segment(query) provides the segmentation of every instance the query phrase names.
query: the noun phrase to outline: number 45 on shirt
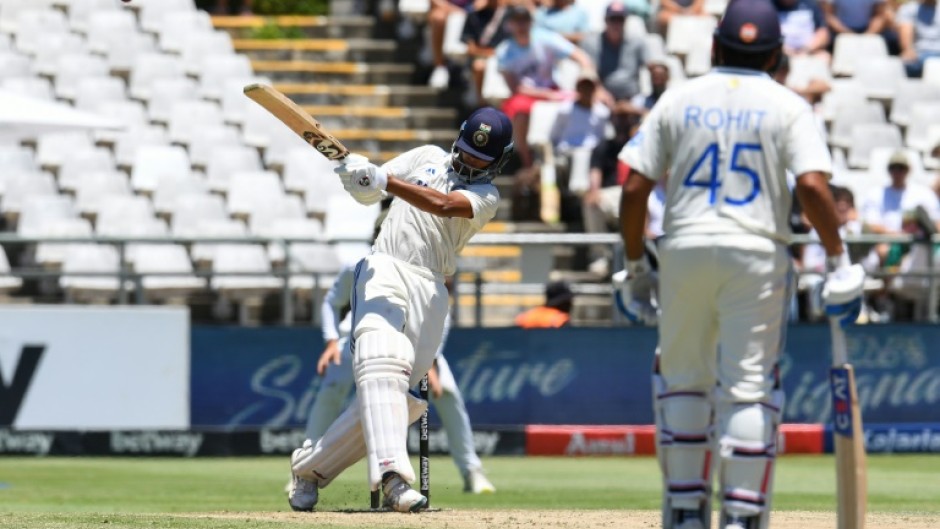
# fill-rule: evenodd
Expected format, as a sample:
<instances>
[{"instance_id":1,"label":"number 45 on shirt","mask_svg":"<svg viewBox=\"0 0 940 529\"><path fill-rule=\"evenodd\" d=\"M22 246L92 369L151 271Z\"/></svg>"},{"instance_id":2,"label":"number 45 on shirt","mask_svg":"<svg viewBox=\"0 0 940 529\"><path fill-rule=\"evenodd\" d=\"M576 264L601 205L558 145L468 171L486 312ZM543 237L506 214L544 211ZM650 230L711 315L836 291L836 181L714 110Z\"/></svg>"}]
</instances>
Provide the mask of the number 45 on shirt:
<instances>
[{"instance_id":1,"label":"number 45 on shirt","mask_svg":"<svg viewBox=\"0 0 940 529\"><path fill-rule=\"evenodd\" d=\"M683 181L683 186L705 188L709 190L709 204L714 205L717 200L718 189L724 184L719 180L720 149L718 143L711 143L697 160L688 174ZM762 152L762 145L753 143L737 143L733 145L728 168L726 173L730 175L735 174L750 182L750 192L743 196L736 197L724 196L723 201L728 204L739 206L748 204L756 198L760 191L760 178L755 169L745 165L739 158L744 153L751 151Z\"/></svg>"}]
</instances>

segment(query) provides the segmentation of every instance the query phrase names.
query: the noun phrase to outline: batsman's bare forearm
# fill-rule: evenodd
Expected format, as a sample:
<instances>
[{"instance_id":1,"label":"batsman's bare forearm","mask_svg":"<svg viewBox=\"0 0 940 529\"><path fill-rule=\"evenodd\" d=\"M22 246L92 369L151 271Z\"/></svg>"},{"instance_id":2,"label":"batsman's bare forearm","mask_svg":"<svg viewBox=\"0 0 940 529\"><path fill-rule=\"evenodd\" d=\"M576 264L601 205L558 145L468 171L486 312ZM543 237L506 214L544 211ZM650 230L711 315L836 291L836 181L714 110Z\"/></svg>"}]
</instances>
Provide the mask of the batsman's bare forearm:
<instances>
[{"instance_id":1,"label":"batsman's bare forearm","mask_svg":"<svg viewBox=\"0 0 940 529\"><path fill-rule=\"evenodd\" d=\"M828 184L828 180L825 174L820 172L810 172L799 176L797 180L796 193L805 214L817 232L827 255L831 257L840 255L844 252L841 237L839 233L839 222L836 212L836 207Z\"/></svg>"},{"instance_id":2,"label":"batsman's bare forearm","mask_svg":"<svg viewBox=\"0 0 940 529\"><path fill-rule=\"evenodd\" d=\"M643 237L645 233L649 196L655 186L655 182L632 170L623 186L620 207L620 229L625 248L626 260L637 260L643 257L644 251Z\"/></svg>"},{"instance_id":3,"label":"batsman's bare forearm","mask_svg":"<svg viewBox=\"0 0 940 529\"><path fill-rule=\"evenodd\" d=\"M473 218L473 211L471 203L463 194L456 192L446 194L427 187L409 183L389 174L386 191L419 209L437 216L451 218L455 217L462 218Z\"/></svg>"}]
</instances>

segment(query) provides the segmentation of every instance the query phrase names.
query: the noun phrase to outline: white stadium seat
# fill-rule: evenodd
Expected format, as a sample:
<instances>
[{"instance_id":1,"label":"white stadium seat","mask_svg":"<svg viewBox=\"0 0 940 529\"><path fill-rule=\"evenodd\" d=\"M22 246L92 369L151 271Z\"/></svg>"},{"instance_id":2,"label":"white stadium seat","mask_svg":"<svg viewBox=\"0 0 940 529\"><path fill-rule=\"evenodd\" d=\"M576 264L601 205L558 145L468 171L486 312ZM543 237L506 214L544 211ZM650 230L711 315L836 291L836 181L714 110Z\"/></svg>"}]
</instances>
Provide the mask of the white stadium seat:
<instances>
[{"instance_id":1,"label":"white stadium seat","mask_svg":"<svg viewBox=\"0 0 940 529\"><path fill-rule=\"evenodd\" d=\"M230 238L239 238L247 235L247 229L242 222L232 219L222 220L203 220L199 222L185 225L174 223L174 235L182 237ZM216 250L219 245L212 243L193 243L191 250L191 254L194 261L203 266L211 264L214 259Z\"/></svg>"},{"instance_id":2,"label":"white stadium seat","mask_svg":"<svg viewBox=\"0 0 940 529\"><path fill-rule=\"evenodd\" d=\"M0 146L0 167L4 173L8 173L37 170L38 168L32 149L15 145Z\"/></svg>"},{"instance_id":3,"label":"white stadium seat","mask_svg":"<svg viewBox=\"0 0 940 529\"><path fill-rule=\"evenodd\" d=\"M123 133L130 130L138 130L147 127L149 123L147 117L145 107L140 101L112 101L103 103L94 111L99 115L110 118L122 125L121 129L109 130L95 130L94 134L96 141L114 144Z\"/></svg>"},{"instance_id":4,"label":"white stadium seat","mask_svg":"<svg viewBox=\"0 0 940 529\"><path fill-rule=\"evenodd\" d=\"M361 205L347 194L339 194L328 198L324 229L327 239L331 241L347 241L352 240L368 242L372 240L376 221L381 209L379 204L374 204L370 206Z\"/></svg>"},{"instance_id":5,"label":"white stadium seat","mask_svg":"<svg viewBox=\"0 0 940 529\"><path fill-rule=\"evenodd\" d=\"M155 210L160 214L169 214L173 209L176 204L182 197L197 196L209 196L209 191L206 182L202 177L195 175L174 175L160 179L154 192L152 198Z\"/></svg>"},{"instance_id":6,"label":"white stadium seat","mask_svg":"<svg viewBox=\"0 0 940 529\"><path fill-rule=\"evenodd\" d=\"M846 148L850 147L852 129L858 125L867 124L880 124L885 123L884 108L881 104L872 102L859 103L847 103L838 107L834 116L829 143L838 147Z\"/></svg>"},{"instance_id":7,"label":"white stadium seat","mask_svg":"<svg viewBox=\"0 0 940 529\"><path fill-rule=\"evenodd\" d=\"M14 33L15 46L19 51L30 54L35 52L37 42L41 40L47 35L64 34L70 32L66 17L61 11L50 9L28 9L20 12L17 17L16 29Z\"/></svg>"},{"instance_id":8,"label":"white stadium seat","mask_svg":"<svg viewBox=\"0 0 940 529\"><path fill-rule=\"evenodd\" d=\"M145 126L143 127L136 127L122 131L115 135L114 140L114 148L116 164L120 167L125 167L130 168L133 164L138 150L145 146L156 146L169 145L169 139L165 131L162 127L154 126Z\"/></svg>"},{"instance_id":9,"label":"white stadium seat","mask_svg":"<svg viewBox=\"0 0 940 529\"><path fill-rule=\"evenodd\" d=\"M87 238L93 235L91 224L88 220L80 218L71 218L67 219L59 219L49 222L43 229L42 236L53 237L64 237ZM69 248L74 244L64 243L41 243L36 246L35 262L45 267L59 267L63 263Z\"/></svg>"},{"instance_id":10,"label":"white stadium seat","mask_svg":"<svg viewBox=\"0 0 940 529\"><path fill-rule=\"evenodd\" d=\"M686 55L696 46L700 45L704 38L711 37L717 25L716 19L711 16L692 16L679 15L671 17L666 36L666 49L670 54Z\"/></svg>"},{"instance_id":11,"label":"white stadium seat","mask_svg":"<svg viewBox=\"0 0 940 529\"><path fill-rule=\"evenodd\" d=\"M211 280L212 288L219 291L227 297L239 299L263 295L282 288L282 280L271 276L271 266L264 248L258 245L236 244L221 244L215 249L212 267L214 273L254 273L260 276L214 276Z\"/></svg>"},{"instance_id":12,"label":"white stadium seat","mask_svg":"<svg viewBox=\"0 0 940 529\"><path fill-rule=\"evenodd\" d=\"M28 76L32 74L30 59L27 57L14 52L2 52L0 55L0 78L8 78Z\"/></svg>"},{"instance_id":13,"label":"white stadium seat","mask_svg":"<svg viewBox=\"0 0 940 529\"><path fill-rule=\"evenodd\" d=\"M145 31L153 33L159 32L162 27L163 19L165 15L171 12L184 11L192 11L196 9L195 4L193 0L136 0L140 7L140 20L141 28Z\"/></svg>"},{"instance_id":14,"label":"white stadium seat","mask_svg":"<svg viewBox=\"0 0 940 529\"><path fill-rule=\"evenodd\" d=\"M903 61L897 57L874 57L856 64L854 78L865 88L867 97L871 99L888 100L893 99L902 80L907 79Z\"/></svg>"},{"instance_id":15,"label":"white stadium seat","mask_svg":"<svg viewBox=\"0 0 940 529\"><path fill-rule=\"evenodd\" d=\"M444 34L443 51L446 56L454 58L464 57L467 52L467 47L466 43L462 42L461 38L467 15L465 11L457 10L447 16Z\"/></svg>"},{"instance_id":16,"label":"white stadium seat","mask_svg":"<svg viewBox=\"0 0 940 529\"><path fill-rule=\"evenodd\" d=\"M927 132L930 126L940 123L940 102L922 102L913 104L911 111L911 117L909 125L906 130L905 143L910 148L922 152L926 152L934 148L929 143Z\"/></svg>"},{"instance_id":17,"label":"white stadium seat","mask_svg":"<svg viewBox=\"0 0 940 529\"><path fill-rule=\"evenodd\" d=\"M23 205L39 196L56 196L58 192L53 175L46 172L38 172L28 171L16 173L6 178L3 198L0 208L4 214L18 215Z\"/></svg>"},{"instance_id":18,"label":"white stadium seat","mask_svg":"<svg viewBox=\"0 0 940 529\"><path fill-rule=\"evenodd\" d=\"M124 39L119 43L112 45L108 50L106 58L110 68L115 71L122 72L130 72L136 64L139 57L145 54L155 53L157 51L156 38L152 35L137 33L124 35Z\"/></svg>"},{"instance_id":19,"label":"white stadium seat","mask_svg":"<svg viewBox=\"0 0 940 529\"><path fill-rule=\"evenodd\" d=\"M138 99L149 100L151 96L151 85L155 79L164 78L176 78L185 77L185 72L181 58L159 53L141 53L135 60L130 76L130 95Z\"/></svg>"},{"instance_id":20,"label":"white stadium seat","mask_svg":"<svg viewBox=\"0 0 940 529\"><path fill-rule=\"evenodd\" d=\"M36 159L38 164L43 167L57 167L73 152L94 147L91 135L86 132L52 132L40 136L37 140L37 150Z\"/></svg>"},{"instance_id":21,"label":"white stadium seat","mask_svg":"<svg viewBox=\"0 0 940 529\"><path fill-rule=\"evenodd\" d=\"M224 31L213 31L204 33L197 33L189 37L184 44L181 55L186 69L187 74L195 76L201 74L206 61L214 56L225 55L229 56L235 53L231 35Z\"/></svg>"},{"instance_id":22,"label":"white stadium seat","mask_svg":"<svg viewBox=\"0 0 940 529\"><path fill-rule=\"evenodd\" d=\"M268 171L260 172L239 172L232 175L229 184L227 198L229 212L234 216L250 216L256 211L278 207L283 201L284 193L280 179L276 173Z\"/></svg>"},{"instance_id":23,"label":"white stadium seat","mask_svg":"<svg viewBox=\"0 0 940 529\"><path fill-rule=\"evenodd\" d=\"M116 196L133 196L126 173L118 171L99 171L84 174L75 185L76 207L82 215L97 216L102 204Z\"/></svg>"},{"instance_id":24,"label":"white stadium seat","mask_svg":"<svg viewBox=\"0 0 940 529\"><path fill-rule=\"evenodd\" d=\"M291 150L286 157L283 169L283 176L284 186L286 191L306 196L317 188L319 179L336 179L333 170L338 164L327 159L314 150L308 147L299 147ZM326 190L326 194L332 194L332 190ZM315 199L323 199L321 195ZM342 190L341 184L337 189Z\"/></svg>"},{"instance_id":25,"label":"white stadium seat","mask_svg":"<svg viewBox=\"0 0 940 529\"><path fill-rule=\"evenodd\" d=\"M117 77L107 76L83 77L76 84L74 95L74 104L76 108L96 112L102 104L112 102L127 102L125 81Z\"/></svg>"},{"instance_id":26,"label":"white stadium seat","mask_svg":"<svg viewBox=\"0 0 940 529\"><path fill-rule=\"evenodd\" d=\"M205 33L212 32L213 28L210 16L204 11L187 10L169 12L163 15L158 32L160 49L165 52L178 53L183 51L187 39L196 33Z\"/></svg>"},{"instance_id":27,"label":"white stadium seat","mask_svg":"<svg viewBox=\"0 0 940 529\"><path fill-rule=\"evenodd\" d=\"M67 9L70 25L73 30L79 33L86 34L89 30L89 20L93 15L107 11L116 11L122 9L130 10L128 5L112 0L67 0L68 5Z\"/></svg>"},{"instance_id":28,"label":"white stadium seat","mask_svg":"<svg viewBox=\"0 0 940 529\"><path fill-rule=\"evenodd\" d=\"M83 53L87 51L84 40L81 36L69 33L65 34L58 34L44 35L42 39L35 44L34 59L33 58L32 69L33 73L45 76L52 76L55 74L59 56L66 53Z\"/></svg>"},{"instance_id":29,"label":"white stadium seat","mask_svg":"<svg viewBox=\"0 0 940 529\"><path fill-rule=\"evenodd\" d=\"M888 56L888 51L884 39L879 35L843 33L836 36L832 64L832 71L835 76L854 76L857 64L876 58Z\"/></svg>"},{"instance_id":30,"label":"white stadium seat","mask_svg":"<svg viewBox=\"0 0 940 529\"><path fill-rule=\"evenodd\" d=\"M186 151L180 146L143 146L137 150L131 173L131 185L134 190L150 193L154 192L162 179L189 177L191 170L190 163Z\"/></svg>"},{"instance_id":31,"label":"white stadium seat","mask_svg":"<svg viewBox=\"0 0 940 529\"><path fill-rule=\"evenodd\" d=\"M873 149L880 147L896 149L902 147L903 142L900 130L894 124L862 124L853 128L851 132L851 139L849 147L848 165L852 168L864 169L868 168L870 154Z\"/></svg>"},{"instance_id":32,"label":"white stadium seat","mask_svg":"<svg viewBox=\"0 0 940 529\"><path fill-rule=\"evenodd\" d=\"M220 221L225 222L229 220L228 214L225 208L224 200L220 196L211 194L188 194L178 196L171 206L169 211L171 219L172 232L176 235L186 234L195 235L195 233L186 231L203 222L212 221ZM244 225L239 224L244 230Z\"/></svg>"},{"instance_id":33,"label":"white stadium seat","mask_svg":"<svg viewBox=\"0 0 940 529\"><path fill-rule=\"evenodd\" d=\"M228 123L232 123L241 125L245 120L245 114L249 104L254 105L248 98L244 96L243 88L249 84L258 83L271 84L270 80L266 78L253 76L242 78L229 78L225 80L222 87L221 102L224 120Z\"/></svg>"},{"instance_id":34,"label":"white stadium seat","mask_svg":"<svg viewBox=\"0 0 940 529\"><path fill-rule=\"evenodd\" d=\"M262 170L261 158L256 149L243 146L220 146L211 150L206 168L207 179L210 190L218 192L227 192L231 175L239 171L258 171Z\"/></svg>"},{"instance_id":35,"label":"white stadium seat","mask_svg":"<svg viewBox=\"0 0 940 529\"><path fill-rule=\"evenodd\" d=\"M77 182L82 178L83 174L94 172L112 170L115 166L113 155L109 149L97 147L74 151L61 163L58 174L59 187L64 190L74 190Z\"/></svg>"},{"instance_id":36,"label":"white stadium seat","mask_svg":"<svg viewBox=\"0 0 940 529\"><path fill-rule=\"evenodd\" d=\"M161 299L189 296L191 293L206 288L206 279L194 277L193 265L184 246L171 244L145 244L136 246L134 253L134 272L142 274L174 274L172 275L144 276L142 280L143 287L149 297Z\"/></svg>"},{"instance_id":37,"label":"white stadium seat","mask_svg":"<svg viewBox=\"0 0 940 529\"><path fill-rule=\"evenodd\" d=\"M239 132L236 128L226 125L216 125L201 129L200 133L191 139L189 146L189 155L192 166L205 167L208 163L212 148L220 146L241 146Z\"/></svg>"},{"instance_id":38,"label":"white stadium seat","mask_svg":"<svg viewBox=\"0 0 940 529\"><path fill-rule=\"evenodd\" d=\"M115 277L120 265L118 254L114 246L85 244L76 244L68 246L62 265L63 276L59 280L60 285L65 291L67 300L82 301L110 300L115 297L119 286L119 280ZM81 273L108 274L108 276L82 276Z\"/></svg>"},{"instance_id":39,"label":"white stadium seat","mask_svg":"<svg viewBox=\"0 0 940 529\"><path fill-rule=\"evenodd\" d=\"M207 56L203 64L200 75L200 96L210 99L222 100L224 83L228 79L242 79L253 75L251 63L248 57L244 55L237 55L228 54Z\"/></svg>"},{"instance_id":40,"label":"white stadium seat","mask_svg":"<svg viewBox=\"0 0 940 529\"><path fill-rule=\"evenodd\" d=\"M71 198L63 195L33 196L23 203L17 225L17 233L23 237L36 236L46 235L46 226L60 219L73 219L78 218L78 213Z\"/></svg>"},{"instance_id":41,"label":"white stadium seat","mask_svg":"<svg viewBox=\"0 0 940 529\"><path fill-rule=\"evenodd\" d=\"M173 105L171 109L168 133L170 140L175 143L188 144L192 137L197 134L203 129L224 124L221 109L217 104L206 101L183 101Z\"/></svg>"},{"instance_id":42,"label":"white stadium seat","mask_svg":"<svg viewBox=\"0 0 940 529\"><path fill-rule=\"evenodd\" d=\"M487 59L484 74L482 90L482 95L484 99L492 104L496 104L511 96L511 92L502 75L498 69L498 63L495 56Z\"/></svg>"},{"instance_id":43,"label":"white stadium seat","mask_svg":"<svg viewBox=\"0 0 940 529\"><path fill-rule=\"evenodd\" d=\"M41 77L23 76L25 77L12 77L3 79L0 83L0 89L17 94L34 98L46 100L50 101L55 99L52 85L49 80Z\"/></svg>"},{"instance_id":44,"label":"white stadium seat","mask_svg":"<svg viewBox=\"0 0 940 529\"><path fill-rule=\"evenodd\" d=\"M911 115L911 110L914 104L925 102L940 102L940 87L931 86L919 79L903 79L899 85L897 93L891 105L890 120L894 123L902 126L906 126L910 123Z\"/></svg>"},{"instance_id":45,"label":"white stadium seat","mask_svg":"<svg viewBox=\"0 0 940 529\"><path fill-rule=\"evenodd\" d=\"M0 292L9 293L10 291L19 289L22 285L22 281L20 278L11 276L11 268L4 249L0 246Z\"/></svg>"},{"instance_id":46,"label":"white stadium seat","mask_svg":"<svg viewBox=\"0 0 940 529\"><path fill-rule=\"evenodd\" d=\"M60 56L55 66L55 92L58 97L68 99L75 99L78 84L81 79L89 77L99 77L109 75L109 68L105 60L101 57L83 53L67 53Z\"/></svg>"},{"instance_id":47,"label":"white stadium seat","mask_svg":"<svg viewBox=\"0 0 940 529\"><path fill-rule=\"evenodd\" d=\"M932 57L925 60L922 78L924 83L937 89L940 89L940 57Z\"/></svg>"},{"instance_id":48,"label":"white stadium seat","mask_svg":"<svg viewBox=\"0 0 940 529\"><path fill-rule=\"evenodd\" d=\"M827 83L831 82L832 76L826 61L818 57L805 55L807 56L794 56L790 58L790 71L786 82L787 86L795 90L800 90L804 89L813 81L823 81Z\"/></svg>"},{"instance_id":49,"label":"white stadium seat","mask_svg":"<svg viewBox=\"0 0 940 529\"><path fill-rule=\"evenodd\" d=\"M129 10L106 10L97 12L91 14L88 20L87 41L89 50L96 53L105 54L113 47L127 41L131 35L138 33L136 16Z\"/></svg>"},{"instance_id":50,"label":"white stadium seat","mask_svg":"<svg viewBox=\"0 0 940 529\"><path fill-rule=\"evenodd\" d=\"M148 104L149 117L152 121L162 123L169 123L174 105L186 101L198 101L198 85L195 80L185 77L168 77L156 79L152 82L150 89L151 93Z\"/></svg>"}]
</instances>

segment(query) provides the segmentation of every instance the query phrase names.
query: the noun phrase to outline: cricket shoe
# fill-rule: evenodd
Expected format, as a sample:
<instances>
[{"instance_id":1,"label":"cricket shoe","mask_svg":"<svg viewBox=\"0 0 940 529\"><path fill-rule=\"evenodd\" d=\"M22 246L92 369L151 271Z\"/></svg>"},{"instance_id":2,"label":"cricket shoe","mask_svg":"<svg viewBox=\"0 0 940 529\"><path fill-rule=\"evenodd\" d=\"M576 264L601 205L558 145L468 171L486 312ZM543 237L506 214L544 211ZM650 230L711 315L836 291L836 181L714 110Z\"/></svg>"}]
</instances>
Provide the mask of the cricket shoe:
<instances>
[{"instance_id":1,"label":"cricket shoe","mask_svg":"<svg viewBox=\"0 0 940 529\"><path fill-rule=\"evenodd\" d=\"M676 529L706 529L701 517L699 510L680 510L677 514L678 522L675 526Z\"/></svg>"},{"instance_id":2,"label":"cricket shoe","mask_svg":"<svg viewBox=\"0 0 940 529\"><path fill-rule=\"evenodd\" d=\"M723 529L756 529L756 524L752 523L758 519L754 516L742 516L728 515L726 519L726 524Z\"/></svg>"},{"instance_id":3,"label":"cricket shoe","mask_svg":"<svg viewBox=\"0 0 940 529\"><path fill-rule=\"evenodd\" d=\"M490 482L482 471L478 469L471 469L465 474L464 479L465 483L464 492L469 492L475 494L491 494L496 492L495 486Z\"/></svg>"},{"instance_id":4,"label":"cricket shoe","mask_svg":"<svg viewBox=\"0 0 940 529\"><path fill-rule=\"evenodd\" d=\"M318 482L305 479L297 475L292 472L292 478L288 491L288 499L290 507L295 511L308 512L312 511L318 501ZM292 457L292 462L303 449L299 448L294 451Z\"/></svg>"},{"instance_id":5,"label":"cricket shoe","mask_svg":"<svg viewBox=\"0 0 940 529\"><path fill-rule=\"evenodd\" d=\"M391 473L383 480L384 506L385 506L395 511L404 513L415 512L426 506L428 501L426 497L416 491L396 473Z\"/></svg>"}]
</instances>

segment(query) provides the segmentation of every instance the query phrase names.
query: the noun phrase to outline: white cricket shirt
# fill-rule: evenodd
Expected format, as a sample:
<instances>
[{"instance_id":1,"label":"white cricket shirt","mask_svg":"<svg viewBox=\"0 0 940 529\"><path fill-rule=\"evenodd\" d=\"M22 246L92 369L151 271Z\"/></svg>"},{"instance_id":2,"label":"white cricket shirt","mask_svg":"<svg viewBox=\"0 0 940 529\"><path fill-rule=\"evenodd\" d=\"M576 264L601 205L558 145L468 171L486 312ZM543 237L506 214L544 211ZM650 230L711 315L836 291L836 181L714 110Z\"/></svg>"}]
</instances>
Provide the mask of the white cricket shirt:
<instances>
[{"instance_id":1,"label":"white cricket shirt","mask_svg":"<svg viewBox=\"0 0 940 529\"><path fill-rule=\"evenodd\" d=\"M779 242L790 238L789 217L792 195L787 185L787 169L797 176L814 171L832 174L831 157L808 104L804 100L763 73L744 69L716 68L708 74L668 90L656 104L636 135L621 151L620 159L634 170L657 182L668 172L666 206L663 228L667 236L757 234Z\"/></svg>"},{"instance_id":2,"label":"white cricket shirt","mask_svg":"<svg viewBox=\"0 0 940 529\"><path fill-rule=\"evenodd\" d=\"M498 189L492 183L467 184L450 169L450 153L436 146L424 146L407 152L382 165L388 174L404 180L410 183L428 187L446 194L456 191L466 196L472 205L473 215L472 219L440 217L423 211L398 198L394 200L373 247L374 251L387 254L407 263L426 268L438 274L449 275L455 273L457 256L470 238L495 216L499 201Z\"/></svg>"}]
</instances>

